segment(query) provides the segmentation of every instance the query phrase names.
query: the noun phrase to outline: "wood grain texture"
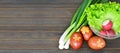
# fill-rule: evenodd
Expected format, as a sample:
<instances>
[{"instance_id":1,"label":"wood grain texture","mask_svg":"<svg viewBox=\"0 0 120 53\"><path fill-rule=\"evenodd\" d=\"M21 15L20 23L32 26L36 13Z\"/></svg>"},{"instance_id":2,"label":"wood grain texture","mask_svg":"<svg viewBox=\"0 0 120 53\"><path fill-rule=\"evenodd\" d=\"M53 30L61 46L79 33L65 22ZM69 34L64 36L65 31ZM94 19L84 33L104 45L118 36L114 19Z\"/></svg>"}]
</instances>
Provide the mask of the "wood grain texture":
<instances>
[{"instance_id":1,"label":"wood grain texture","mask_svg":"<svg viewBox=\"0 0 120 53\"><path fill-rule=\"evenodd\" d=\"M106 40L107 44L107 45L103 50L97 51L92 50L88 47L87 42L84 42L84 44L82 48L80 50L76 51L75 51L71 48L68 50L59 50L58 47L58 40L61 35L64 31L69 25L70 21L72 17L75 12L75 11L82 1L83 0L0 0L0 53L119 53L120 51L120 41L119 43L120 38L113 40Z\"/></svg>"},{"instance_id":2,"label":"wood grain texture","mask_svg":"<svg viewBox=\"0 0 120 53\"><path fill-rule=\"evenodd\" d=\"M79 3L83 0L33 0L35 1L31 0L27 1L29 0L1 0L0 4L1 3L4 4L8 3L6 4L10 3L8 4L40 4L38 3L43 4L66 4L69 3L67 4L75 3Z\"/></svg>"}]
</instances>

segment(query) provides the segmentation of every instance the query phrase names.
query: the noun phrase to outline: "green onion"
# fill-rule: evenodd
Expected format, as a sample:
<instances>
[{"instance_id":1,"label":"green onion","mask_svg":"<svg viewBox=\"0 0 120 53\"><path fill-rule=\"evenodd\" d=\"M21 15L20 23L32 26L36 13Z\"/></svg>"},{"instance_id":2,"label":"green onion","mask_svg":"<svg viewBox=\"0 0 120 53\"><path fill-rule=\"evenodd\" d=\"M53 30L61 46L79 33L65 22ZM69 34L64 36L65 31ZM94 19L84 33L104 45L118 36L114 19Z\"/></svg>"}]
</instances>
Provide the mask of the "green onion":
<instances>
[{"instance_id":1,"label":"green onion","mask_svg":"<svg viewBox=\"0 0 120 53\"><path fill-rule=\"evenodd\" d=\"M77 10L72 19L70 25L72 25L75 21L76 23L76 19L81 9L81 5L80 5ZM82 4L83 6L83 3Z\"/></svg>"},{"instance_id":2,"label":"green onion","mask_svg":"<svg viewBox=\"0 0 120 53\"><path fill-rule=\"evenodd\" d=\"M82 4L80 5L82 6L79 6L71 21L70 25L65 31L62 35L59 40L59 49L65 49L63 48L68 49L69 48L70 40L70 38L73 32L80 31L78 29L83 26L86 25L87 25L88 22L87 21L85 10L88 6L90 6L91 3L96 3L104 1L102 0L103 1L99 0L83 0ZM107 2L107 1L106 0L106 2Z\"/></svg>"},{"instance_id":3,"label":"green onion","mask_svg":"<svg viewBox=\"0 0 120 53\"><path fill-rule=\"evenodd\" d=\"M83 22L84 19L86 15L82 15L82 16L78 23L74 28L67 36L65 39L65 43L69 38L70 40L70 38L73 33L74 32L80 27Z\"/></svg>"},{"instance_id":4,"label":"green onion","mask_svg":"<svg viewBox=\"0 0 120 53\"><path fill-rule=\"evenodd\" d=\"M67 34L70 33L71 29L75 26L75 23L72 24L72 25L68 27L64 33L62 35L59 40L59 49L63 49L64 47L65 42L66 43L64 40Z\"/></svg>"},{"instance_id":5,"label":"green onion","mask_svg":"<svg viewBox=\"0 0 120 53\"><path fill-rule=\"evenodd\" d=\"M63 43L64 45L64 38L66 37L66 33L67 35L75 25L75 23L72 24L72 25L68 27L62 35L59 40L59 44Z\"/></svg>"},{"instance_id":6,"label":"green onion","mask_svg":"<svg viewBox=\"0 0 120 53\"><path fill-rule=\"evenodd\" d=\"M80 26L83 22L83 20L84 20L86 15L85 10L90 4L92 1L93 0L84 0L83 3L84 3L83 8L80 9L84 12L80 12L78 16L76 21L77 23L73 30L69 33L65 39L65 43L68 39L70 39L71 36L73 32L75 32Z\"/></svg>"},{"instance_id":7,"label":"green onion","mask_svg":"<svg viewBox=\"0 0 120 53\"><path fill-rule=\"evenodd\" d=\"M86 7L89 6L90 3L91 3L92 0L84 0L83 3L81 4L80 9L78 10L79 12L77 12L76 16L75 16L75 18L73 17L73 20L71 21L71 24L70 27L67 28L67 30L63 34L59 40L59 47L61 49L65 48L61 46L64 46L64 45L69 38L70 38L70 36L73 32L75 32L79 27L82 24L82 22L84 20L84 17L85 15L84 16L82 15ZM78 23L80 24L78 25ZM66 36L68 37L66 38ZM79 14L77 15L77 14ZM76 17L76 16L78 16ZM73 22L75 22L73 23ZM64 40L66 40L64 41ZM80 10L80 11L79 10Z\"/></svg>"},{"instance_id":8,"label":"green onion","mask_svg":"<svg viewBox=\"0 0 120 53\"><path fill-rule=\"evenodd\" d=\"M65 49L69 49L70 42L70 38L66 43L64 47Z\"/></svg>"}]
</instances>

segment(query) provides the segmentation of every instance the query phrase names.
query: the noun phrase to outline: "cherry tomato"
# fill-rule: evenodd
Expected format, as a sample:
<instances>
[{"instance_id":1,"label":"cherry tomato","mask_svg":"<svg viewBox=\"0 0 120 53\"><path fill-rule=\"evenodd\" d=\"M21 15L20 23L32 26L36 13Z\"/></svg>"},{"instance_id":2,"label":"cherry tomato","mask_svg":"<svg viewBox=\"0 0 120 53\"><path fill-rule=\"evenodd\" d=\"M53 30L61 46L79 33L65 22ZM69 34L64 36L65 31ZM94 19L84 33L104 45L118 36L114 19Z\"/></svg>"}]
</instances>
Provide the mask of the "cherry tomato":
<instances>
[{"instance_id":1,"label":"cherry tomato","mask_svg":"<svg viewBox=\"0 0 120 53\"><path fill-rule=\"evenodd\" d=\"M74 32L71 37L70 40L70 44L73 49L77 50L81 48L83 43L83 41L82 34L81 34L78 32Z\"/></svg>"},{"instance_id":2,"label":"cherry tomato","mask_svg":"<svg viewBox=\"0 0 120 53\"><path fill-rule=\"evenodd\" d=\"M89 47L95 50L99 50L105 47L106 45L106 43L104 39L100 37L96 36L91 37L88 41L88 43Z\"/></svg>"},{"instance_id":3,"label":"cherry tomato","mask_svg":"<svg viewBox=\"0 0 120 53\"><path fill-rule=\"evenodd\" d=\"M84 40L89 40L90 38L93 34L91 30L88 26L83 26L80 31L81 31L82 34L84 38Z\"/></svg>"}]
</instances>

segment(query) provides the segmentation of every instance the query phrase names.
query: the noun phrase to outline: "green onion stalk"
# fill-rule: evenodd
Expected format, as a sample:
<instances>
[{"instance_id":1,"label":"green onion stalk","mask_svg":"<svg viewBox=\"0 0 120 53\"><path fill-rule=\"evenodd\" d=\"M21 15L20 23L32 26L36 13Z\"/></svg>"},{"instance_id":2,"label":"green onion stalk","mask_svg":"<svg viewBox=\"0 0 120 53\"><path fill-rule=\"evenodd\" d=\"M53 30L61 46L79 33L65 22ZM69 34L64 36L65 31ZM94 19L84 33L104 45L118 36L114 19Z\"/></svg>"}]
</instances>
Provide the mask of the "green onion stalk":
<instances>
[{"instance_id":1,"label":"green onion stalk","mask_svg":"<svg viewBox=\"0 0 120 53\"><path fill-rule=\"evenodd\" d=\"M87 8L89 6L92 1L93 0L84 0L80 7L79 7L77 11L73 17L73 18L70 25L62 35L59 41L59 48L61 49L65 48L61 46L64 46L66 42L67 42L70 37L72 33L76 31L82 23L84 19L85 15L83 15L83 13L86 7ZM67 35L67 39L66 37Z\"/></svg>"}]
</instances>

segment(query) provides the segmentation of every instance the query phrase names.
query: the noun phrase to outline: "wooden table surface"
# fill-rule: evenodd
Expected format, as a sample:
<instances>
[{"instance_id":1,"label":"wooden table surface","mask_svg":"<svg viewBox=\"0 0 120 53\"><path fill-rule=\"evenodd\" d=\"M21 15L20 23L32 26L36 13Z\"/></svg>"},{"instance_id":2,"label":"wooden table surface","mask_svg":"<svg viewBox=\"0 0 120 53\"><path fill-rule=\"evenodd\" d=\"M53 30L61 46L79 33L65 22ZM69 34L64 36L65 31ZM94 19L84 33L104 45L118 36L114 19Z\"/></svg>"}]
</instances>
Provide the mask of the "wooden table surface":
<instances>
[{"instance_id":1,"label":"wooden table surface","mask_svg":"<svg viewBox=\"0 0 120 53\"><path fill-rule=\"evenodd\" d=\"M83 0L0 0L0 53L119 53L120 51L120 38L113 40L106 40L107 44L107 45L104 49L99 51L95 51L89 48L86 41L84 44L82 48L80 50L76 51L75 51L71 48L68 50L59 50L58 47L58 40L61 35L69 25L70 21L72 17L75 12L75 11L81 2Z\"/></svg>"}]
</instances>

